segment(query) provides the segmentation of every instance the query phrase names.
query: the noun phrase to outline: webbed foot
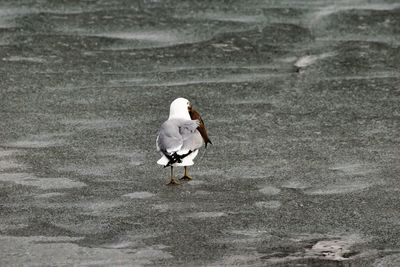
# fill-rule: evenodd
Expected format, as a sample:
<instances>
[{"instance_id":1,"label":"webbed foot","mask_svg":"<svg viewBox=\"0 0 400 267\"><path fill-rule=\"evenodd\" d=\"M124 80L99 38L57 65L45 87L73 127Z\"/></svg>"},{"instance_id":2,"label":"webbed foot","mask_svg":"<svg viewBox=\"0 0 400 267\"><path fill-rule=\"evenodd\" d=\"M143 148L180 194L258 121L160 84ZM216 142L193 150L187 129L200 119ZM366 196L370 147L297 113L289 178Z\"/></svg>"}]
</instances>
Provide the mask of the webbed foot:
<instances>
[{"instance_id":1,"label":"webbed foot","mask_svg":"<svg viewBox=\"0 0 400 267\"><path fill-rule=\"evenodd\" d=\"M193 179L192 177L188 175L185 175L179 179L182 180L189 181Z\"/></svg>"},{"instance_id":2,"label":"webbed foot","mask_svg":"<svg viewBox=\"0 0 400 267\"><path fill-rule=\"evenodd\" d=\"M166 184L172 186L178 185L182 184L174 178L172 176L171 180Z\"/></svg>"}]
</instances>

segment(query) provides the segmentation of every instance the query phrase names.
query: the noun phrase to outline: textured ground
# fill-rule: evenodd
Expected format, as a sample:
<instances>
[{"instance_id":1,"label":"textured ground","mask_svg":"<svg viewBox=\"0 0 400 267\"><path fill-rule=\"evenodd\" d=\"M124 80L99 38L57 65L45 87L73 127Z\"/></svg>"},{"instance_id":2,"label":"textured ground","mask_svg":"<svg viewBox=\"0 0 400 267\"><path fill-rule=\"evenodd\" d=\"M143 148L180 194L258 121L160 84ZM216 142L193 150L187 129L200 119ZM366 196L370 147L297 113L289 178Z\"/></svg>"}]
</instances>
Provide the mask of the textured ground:
<instances>
[{"instance_id":1,"label":"textured ground","mask_svg":"<svg viewBox=\"0 0 400 267\"><path fill-rule=\"evenodd\" d=\"M400 5L397 0L305 1L290 0L126 1L8 1L0 0L0 266L362 266L400 266L400 124ZM196 166L190 169L195 180L178 187L166 187L168 170L156 165L155 139L158 127L168 117L169 103L178 96L189 98L206 121L213 144L207 152L200 152Z\"/></svg>"}]
</instances>

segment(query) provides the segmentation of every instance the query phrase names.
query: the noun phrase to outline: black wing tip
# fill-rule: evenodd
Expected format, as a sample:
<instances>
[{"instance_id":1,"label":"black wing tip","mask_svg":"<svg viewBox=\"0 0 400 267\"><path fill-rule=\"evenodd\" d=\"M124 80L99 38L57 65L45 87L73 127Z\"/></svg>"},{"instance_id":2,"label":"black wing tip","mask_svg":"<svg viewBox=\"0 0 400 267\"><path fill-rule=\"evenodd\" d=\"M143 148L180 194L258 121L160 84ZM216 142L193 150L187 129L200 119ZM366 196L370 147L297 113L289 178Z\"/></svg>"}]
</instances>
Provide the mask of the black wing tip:
<instances>
[{"instance_id":1,"label":"black wing tip","mask_svg":"<svg viewBox=\"0 0 400 267\"><path fill-rule=\"evenodd\" d=\"M171 155L165 154L165 155L169 160L169 162L163 167L165 168L171 166L175 163L182 163L182 159L184 158L193 152L192 150L189 150L188 153L180 155L177 154L177 152Z\"/></svg>"}]
</instances>

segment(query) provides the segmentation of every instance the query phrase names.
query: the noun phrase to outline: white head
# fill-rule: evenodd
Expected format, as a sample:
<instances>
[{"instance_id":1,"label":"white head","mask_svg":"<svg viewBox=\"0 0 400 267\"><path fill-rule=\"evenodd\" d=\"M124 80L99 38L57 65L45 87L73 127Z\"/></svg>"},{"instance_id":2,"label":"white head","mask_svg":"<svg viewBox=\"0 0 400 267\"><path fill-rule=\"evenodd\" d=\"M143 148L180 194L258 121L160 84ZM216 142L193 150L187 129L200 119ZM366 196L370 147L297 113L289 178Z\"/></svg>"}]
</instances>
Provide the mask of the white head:
<instances>
[{"instance_id":1,"label":"white head","mask_svg":"<svg viewBox=\"0 0 400 267\"><path fill-rule=\"evenodd\" d=\"M178 119L176 118L182 119L186 119L190 120L191 118L189 112L190 107L191 109L191 105L190 101L184 98L177 98L171 103L170 108L169 119Z\"/></svg>"}]
</instances>

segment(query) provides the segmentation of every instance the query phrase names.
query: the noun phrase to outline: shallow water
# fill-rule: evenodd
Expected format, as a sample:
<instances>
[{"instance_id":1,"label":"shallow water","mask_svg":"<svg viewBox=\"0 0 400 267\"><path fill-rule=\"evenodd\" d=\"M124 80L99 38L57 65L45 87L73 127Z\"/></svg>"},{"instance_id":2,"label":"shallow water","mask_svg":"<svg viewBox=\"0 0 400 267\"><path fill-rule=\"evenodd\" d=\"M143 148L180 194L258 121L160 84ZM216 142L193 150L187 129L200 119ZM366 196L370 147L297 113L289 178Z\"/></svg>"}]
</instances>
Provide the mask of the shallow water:
<instances>
[{"instance_id":1,"label":"shallow water","mask_svg":"<svg viewBox=\"0 0 400 267\"><path fill-rule=\"evenodd\" d=\"M400 254L399 193L400 43L400 6L398 1L353 0L349 1L260 1L170 1L17 1L0 1L0 114L0 266L35 265L128 266L398 266ZM200 154L190 171L195 180L173 188L165 186L170 171L156 165L155 137L159 126L167 117L170 101L179 96L187 97L202 114L214 144Z\"/></svg>"}]
</instances>

